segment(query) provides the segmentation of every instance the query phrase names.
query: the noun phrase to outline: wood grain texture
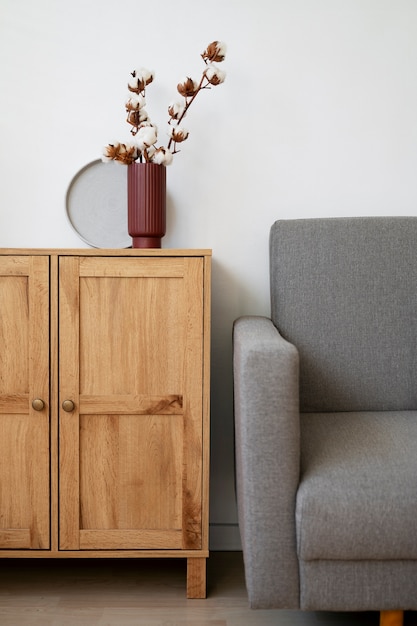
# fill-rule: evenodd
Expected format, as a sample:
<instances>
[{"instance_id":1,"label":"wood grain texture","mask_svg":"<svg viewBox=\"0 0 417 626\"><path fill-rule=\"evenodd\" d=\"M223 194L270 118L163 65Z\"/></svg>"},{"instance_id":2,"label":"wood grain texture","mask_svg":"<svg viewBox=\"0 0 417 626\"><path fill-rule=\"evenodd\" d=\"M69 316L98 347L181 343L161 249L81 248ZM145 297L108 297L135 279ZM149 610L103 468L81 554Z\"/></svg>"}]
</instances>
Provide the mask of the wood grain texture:
<instances>
[{"instance_id":1,"label":"wood grain texture","mask_svg":"<svg viewBox=\"0 0 417 626\"><path fill-rule=\"evenodd\" d=\"M49 292L49 257L0 257L0 342L2 347L0 354L0 548L16 548L49 548L50 515L49 510ZM37 411L32 408L32 401L36 398L43 399L44 409Z\"/></svg>"},{"instance_id":2,"label":"wood grain texture","mask_svg":"<svg viewBox=\"0 0 417 626\"><path fill-rule=\"evenodd\" d=\"M187 599L202 599L206 598L206 558L189 558L187 561Z\"/></svg>"},{"instance_id":3,"label":"wood grain texture","mask_svg":"<svg viewBox=\"0 0 417 626\"><path fill-rule=\"evenodd\" d=\"M58 257L52 254L50 257L50 353L52 357L50 361L50 429L51 463L50 467L51 477L50 491L51 499L51 551L58 551L59 529L59 419L58 411L59 401L59 358L55 358L59 353L59 309L58 294L59 278Z\"/></svg>"},{"instance_id":4,"label":"wood grain texture","mask_svg":"<svg viewBox=\"0 0 417 626\"><path fill-rule=\"evenodd\" d=\"M169 258L186 257L211 257L212 253L211 249L172 249L168 248L154 249L110 249L66 248L60 249L52 248L0 248L0 256L12 257L11 263L15 262L16 255L23 258L24 256L49 255L56 257L74 256L85 257L137 257L156 258L165 257Z\"/></svg>"},{"instance_id":5,"label":"wood grain texture","mask_svg":"<svg viewBox=\"0 0 417 626\"><path fill-rule=\"evenodd\" d=\"M80 484L79 469L80 465L79 448L79 409L80 347L79 314L80 296L77 286L79 279L79 259L75 257L60 259L59 268L59 548L65 550L72 549L79 550L79 527L80 513L79 496ZM66 399L75 402L75 411L70 413L65 412L62 408L62 404Z\"/></svg>"},{"instance_id":6,"label":"wood grain texture","mask_svg":"<svg viewBox=\"0 0 417 626\"><path fill-rule=\"evenodd\" d=\"M110 549L112 537L115 549L177 548L202 549L202 454L203 410L202 403L204 310L203 305L203 262L201 258L158 259L70 258L61 259L60 368L61 401L65 398L75 401L76 409L67 415L61 410L61 548L66 549ZM124 530L135 531L136 542L146 536L146 543L133 543ZM182 546L178 544L178 532L182 529ZM94 532L98 540L94 546Z\"/></svg>"},{"instance_id":7,"label":"wood grain texture","mask_svg":"<svg viewBox=\"0 0 417 626\"><path fill-rule=\"evenodd\" d=\"M210 250L4 250L0 250L0 337L5 348L0 354L0 476L6 476L0 498L0 556L10 558L20 557L57 559L64 554L67 558L164 557L191 559L187 584L202 598L208 545L210 310ZM46 408L36 411L31 404L34 398L43 399Z\"/></svg>"},{"instance_id":8,"label":"wood grain texture","mask_svg":"<svg viewBox=\"0 0 417 626\"><path fill-rule=\"evenodd\" d=\"M170 529L177 532L181 529L182 446L182 416L124 416L106 415L86 416L82 415L81 420L80 443L80 503L81 509L80 528L84 530L147 530L149 536L153 530L159 537L166 531L168 548L179 547L178 540L172 546ZM129 539L124 547L155 547L146 543L133 545ZM117 541L119 548L123 543L126 532L120 532L121 536ZM156 541L156 547L162 547L162 543L160 537ZM110 547L107 542L102 546L98 544L90 547Z\"/></svg>"},{"instance_id":9,"label":"wood grain texture","mask_svg":"<svg viewBox=\"0 0 417 626\"><path fill-rule=\"evenodd\" d=\"M97 414L105 403L108 412L112 414L163 415L183 415L183 399L181 395L176 394L155 396L128 394L113 394L112 398L102 395L90 395L84 394L79 397L80 407L80 413L85 414Z\"/></svg>"}]
</instances>

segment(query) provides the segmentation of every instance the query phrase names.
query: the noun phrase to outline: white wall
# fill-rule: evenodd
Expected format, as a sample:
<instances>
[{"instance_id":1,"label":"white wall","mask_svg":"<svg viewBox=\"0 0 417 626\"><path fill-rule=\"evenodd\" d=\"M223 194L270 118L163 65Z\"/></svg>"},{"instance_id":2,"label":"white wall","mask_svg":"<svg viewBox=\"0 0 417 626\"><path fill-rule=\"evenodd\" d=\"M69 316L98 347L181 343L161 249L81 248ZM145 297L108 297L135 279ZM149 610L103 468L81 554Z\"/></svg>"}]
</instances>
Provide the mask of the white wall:
<instances>
[{"instance_id":1,"label":"white wall","mask_svg":"<svg viewBox=\"0 0 417 626\"><path fill-rule=\"evenodd\" d=\"M36 0L2 0L0 11L1 92L0 107L0 157L1 161L0 242L1 247L85 247L71 229L65 215L65 192L73 176L85 164L100 157L102 146L115 138L128 139L124 115L126 76L138 64L156 70L156 81L148 93L148 109L154 122L165 125L167 105L175 95L175 85L186 74L198 75L201 67L200 52L215 38L228 43L228 57L222 67L229 72L225 84L199 96L186 121L192 134L168 172L169 200L169 228L163 247L213 248L213 329L212 472L211 495L212 547L235 548L238 542L234 496L231 360L231 322L242 313L269 313L267 240L270 224L277 218L350 215L417 214L417 0L156 0Z\"/></svg>"}]
</instances>

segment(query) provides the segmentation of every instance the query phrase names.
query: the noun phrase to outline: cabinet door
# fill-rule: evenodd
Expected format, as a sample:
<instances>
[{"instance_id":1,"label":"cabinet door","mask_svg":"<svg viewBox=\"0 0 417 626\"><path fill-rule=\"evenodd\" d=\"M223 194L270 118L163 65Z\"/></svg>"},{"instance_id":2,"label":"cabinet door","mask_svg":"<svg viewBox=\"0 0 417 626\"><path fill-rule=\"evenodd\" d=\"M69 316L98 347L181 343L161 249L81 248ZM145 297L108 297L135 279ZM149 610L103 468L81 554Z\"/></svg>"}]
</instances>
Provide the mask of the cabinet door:
<instances>
[{"instance_id":1,"label":"cabinet door","mask_svg":"<svg viewBox=\"0 0 417 626\"><path fill-rule=\"evenodd\" d=\"M49 449L49 257L0 256L0 515L0 548L13 549L48 549L49 545L49 468L50 464Z\"/></svg>"},{"instance_id":2,"label":"cabinet door","mask_svg":"<svg viewBox=\"0 0 417 626\"><path fill-rule=\"evenodd\" d=\"M60 549L200 549L202 542L202 391L203 347L203 258L69 257L60 259L60 397L64 407L60 412Z\"/></svg>"}]
</instances>

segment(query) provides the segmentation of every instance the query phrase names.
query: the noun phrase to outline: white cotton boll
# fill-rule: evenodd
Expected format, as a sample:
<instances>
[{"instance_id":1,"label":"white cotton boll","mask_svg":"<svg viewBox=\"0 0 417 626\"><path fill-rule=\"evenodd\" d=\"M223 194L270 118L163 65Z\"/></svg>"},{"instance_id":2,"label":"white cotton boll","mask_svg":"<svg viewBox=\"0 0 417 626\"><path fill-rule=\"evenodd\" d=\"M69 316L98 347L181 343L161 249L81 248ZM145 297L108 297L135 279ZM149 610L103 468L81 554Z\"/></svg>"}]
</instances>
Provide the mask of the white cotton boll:
<instances>
[{"instance_id":1,"label":"white cotton boll","mask_svg":"<svg viewBox=\"0 0 417 626\"><path fill-rule=\"evenodd\" d=\"M205 51L201 55L203 59L212 62L212 61L219 62L223 61L225 57L226 51L226 44L223 42L215 41L208 45Z\"/></svg>"},{"instance_id":2,"label":"white cotton boll","mask_svg":"<svg viewBox=\"0 0 417 626\"><path fill-rule=\"evenodd\" d=\"M138 131L136 137L140 150L142 151L157 142L157 132L155 127L151 126L142 126Z\"/></svg>"},{"instance_id":3,"label":"white cotton boll","mask_svg":"<svg viewBox=\"0 0 417 626\"><path fill-rule=\"evenodd\" d=\"M128 88L133 91L137 90L138 89L139 81L137 77L136 76L132 76L128 83Z\"/></svg>"},{"instance_id":4,"label":"white cotton boll","mask_svg":"<svg viewBox=\"0 0 417 626\"><path fill-rule=\"evenodd\" d=\"M205 75L208 81L213 85L217 85L223 83L226 77L226 73L213 65L209 65L205 71Z\"/></svg>"},{"instance_id":5,"label":"white cotton boll","mask_svg":"<svg viewBox=\"0 0 417 626\"><path fill-rule=\"evenodd\" d=\"M133 151L135 148L136 150L136 143L132 142L125 142L123 145L126 151Z\"/></svg>"},{"instance_id":6,"label":"white cotton boll","mask_svg":"<svg viewBox=\"0 0 417 626\"><path fill-rule=\"evenodd\" d=\"M217 41L217 54L224 57L226 56L227 48L227 47L226 43L219 41Z\"/></svg>"},{"instance_id":7,"label":"white cotton boll","mask_svg":"<svg viewBox=\"0 0 417 626\"><path fill-rule=\"evenodd\" d=\"M199 87L199 83L195 80L189 77L184 77L181 81L177 86L177 89L180 94L181 95L186 98L191 97L197 92Z\"/></svg>"},{"instance_id":8,"label":"white cotton boll","mask_svg":"<svg viewBox=\"0 0 417 626\"><path fill-rule=\"evenodd\" d=\"M135 74L139 81L144 83L146 85L153 81L154 77L154 72L142 67L134 71Z\"/></svg>"},{"instance_id":9,"label":"white cotton boll","mask_svg":"<svg viewBox=\"0 0 417 626\"><path fill-rule=\"evenodd\" d=\"M189 134L188 130L181 126L175 126L177 127L172 127L170 130L169 135L173 140L174 142L178 143L182 142L186 140Z\"/></svg>"},{"instance_id":10,"label":"white cotton boll","mask_svg":"<svg viewBox=\"0 0 417 626\"><path fill-rule=\"evenodd\" d=\"M142 109L145 105L146 107L146 101L144 97L140 94L135 94L128 98L126 105L127 110L137 110Z\"/></svg>"},{"instance_id":11,"label":"white cotton boll","mask_svg":"<svg viewBox=\"0 0 417 626\"><path fill-rule=\"evenodd\" d=\"M173 160L173 155L171 151L163 147L161 147L156 150L154 155L153 158L153 162L160 165L164 165L166 166L171 164Z\"/></svg>"},{"instance_id":12,"label":"white cotton boll","mask_svg":"<svg viewBox=\"0 0 417 626\"><path fill-rule=\"evenodd\" d=\"M174 119L179 119L183 114L185 109L185 105L183 103L179 102L173 102L169 105L168 110L168 112L171 118Z\"/></svg>"},{"instance_id":13,"label":"white cotton boll","mask_svg":"<svg viewBox=\"0 0 417 626\"><path fill-rule=\"evenodd\" d=\"M119 146L120 145L118 141L112 141L103 148L102 155L102 161L105 163L114 160L115 156L118 152Z\"/></svg>"},{"instance_id":14,"label":"white cotton boll","mask_svg":"<svg viewBox=\"0 0 417 626\"><path fill-rule=\"evenodd\" d=\"M131 74L132 78L128 81L128 87L129 91L139 94L144 93L146 86L152 82L154 78L154 73L144 68L140 68L139 70L134 70Z\"/></svg>"},{"instance_id":15,"label":"white cotton boll","mask_svg":"<svg viewBox=\"0 0 417 626\"><path fill-rule=\"evenodd\" d=\"M139 123L141 123L149 121L149 116L146 110L142 108L139 112Z\"/></svg>"}]
</instances>

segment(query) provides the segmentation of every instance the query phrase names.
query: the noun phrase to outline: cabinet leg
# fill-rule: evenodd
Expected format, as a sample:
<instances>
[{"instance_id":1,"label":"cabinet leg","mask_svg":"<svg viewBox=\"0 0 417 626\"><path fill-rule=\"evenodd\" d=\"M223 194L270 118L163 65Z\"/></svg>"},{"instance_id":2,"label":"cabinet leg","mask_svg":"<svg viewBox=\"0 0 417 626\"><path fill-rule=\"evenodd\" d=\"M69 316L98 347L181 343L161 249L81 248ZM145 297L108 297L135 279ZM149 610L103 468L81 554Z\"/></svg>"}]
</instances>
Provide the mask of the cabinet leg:
<instances>
[{"instance_id":1,"label":"cabinet leg","mask_svg":"<svg viewBox=\"0 0 417 626\"><path fill-rule=\"evenodd\" d=\"M200 558L187 558L187 599L202 599L206 598L206 557Z\"/></svg>"}]
</instances>

